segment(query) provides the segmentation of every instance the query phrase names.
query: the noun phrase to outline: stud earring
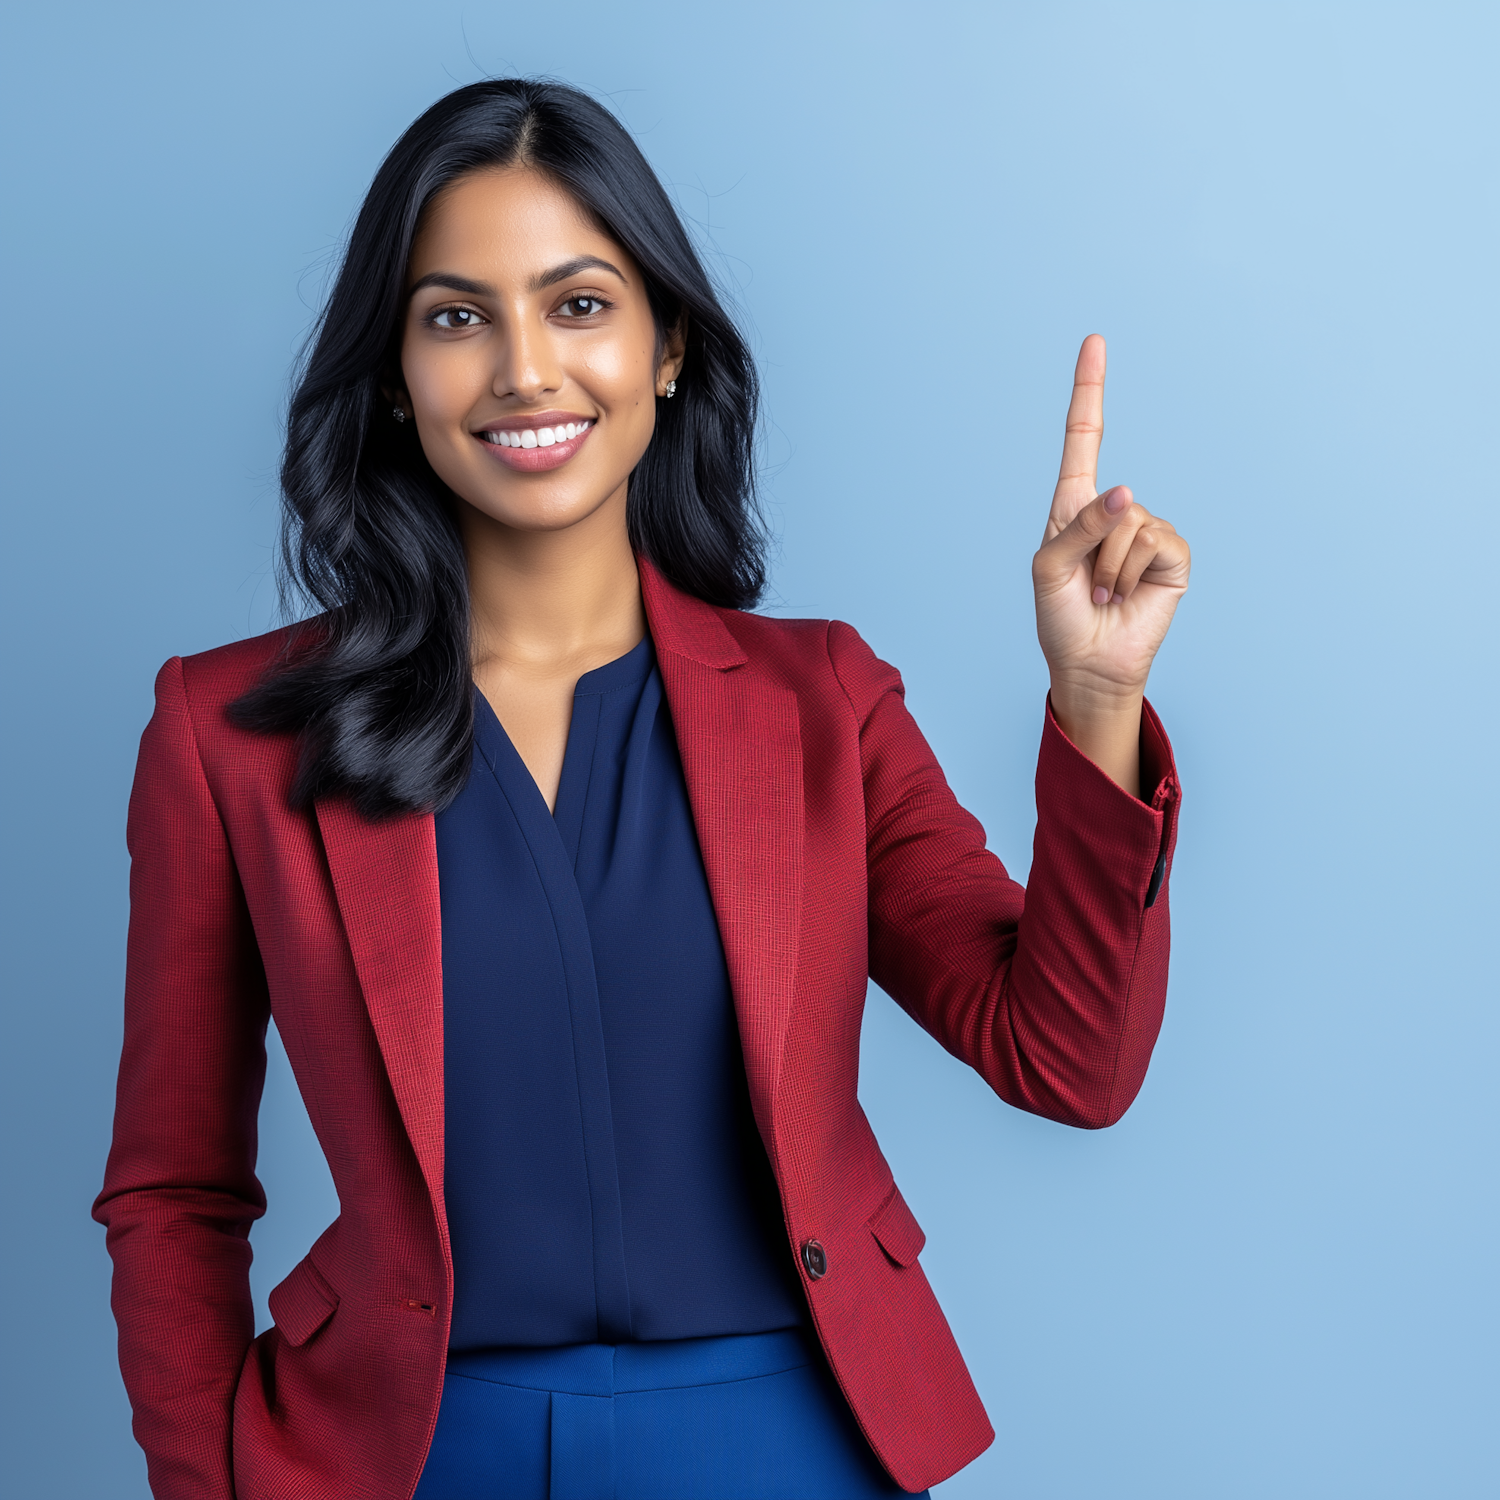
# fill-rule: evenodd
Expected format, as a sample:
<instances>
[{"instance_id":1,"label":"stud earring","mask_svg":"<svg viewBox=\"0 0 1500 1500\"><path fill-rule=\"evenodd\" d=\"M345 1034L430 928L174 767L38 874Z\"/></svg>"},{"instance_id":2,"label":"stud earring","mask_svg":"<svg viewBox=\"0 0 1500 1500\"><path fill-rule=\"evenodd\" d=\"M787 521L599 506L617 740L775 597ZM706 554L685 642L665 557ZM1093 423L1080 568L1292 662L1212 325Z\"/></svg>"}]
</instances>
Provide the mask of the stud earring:
<instances>
[{"instance_id":1,"label":"stud earring","mask_svg":"<svg viewBox=\"0 0 1500 1500\"><path fill-rule=\"evenodd\" d=\"M392 409L392 415L398 423L403 423L407 420L407 415L403 407L398 405Z\"/></svg>"},{"instance_id":2,"label":"stud earring","mask_svg":"<svg viewBox=\"0 0 1500 1500\"><path fill-rule=\"evenodd\" d=\"M676 388L676 379L668 381L665 391L665 398L670 399L675 396Z\"/></svg>"}]
</instances>

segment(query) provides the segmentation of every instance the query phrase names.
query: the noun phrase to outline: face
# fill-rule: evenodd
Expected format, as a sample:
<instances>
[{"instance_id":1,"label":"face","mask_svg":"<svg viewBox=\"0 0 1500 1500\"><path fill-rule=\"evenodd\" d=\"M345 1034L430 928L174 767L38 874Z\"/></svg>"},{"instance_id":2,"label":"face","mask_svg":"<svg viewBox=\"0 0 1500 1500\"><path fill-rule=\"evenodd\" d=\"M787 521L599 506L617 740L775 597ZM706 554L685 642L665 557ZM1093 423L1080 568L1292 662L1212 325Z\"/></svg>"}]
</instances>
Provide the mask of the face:
<instances>
[{"instance_id":1,"label":"face","mask_svg":"<svg viewBox=\"0 0 1500 1500\"><path fill-rule=\"evenodd\" d=\"M465 528L484 518L519 531L555 531L586 521L607 507L623 526L625 485L653 434L656 400L681 367L681 339L674 337L661 350L642 275L626 251L598 228L566 191L529 167L478 171L457 180L432 203L413 248L408 274L409 298L400 357L404 389L397 397L413 417L425 455L440 478L471 508Z\"/></svg>"}]
</instances>

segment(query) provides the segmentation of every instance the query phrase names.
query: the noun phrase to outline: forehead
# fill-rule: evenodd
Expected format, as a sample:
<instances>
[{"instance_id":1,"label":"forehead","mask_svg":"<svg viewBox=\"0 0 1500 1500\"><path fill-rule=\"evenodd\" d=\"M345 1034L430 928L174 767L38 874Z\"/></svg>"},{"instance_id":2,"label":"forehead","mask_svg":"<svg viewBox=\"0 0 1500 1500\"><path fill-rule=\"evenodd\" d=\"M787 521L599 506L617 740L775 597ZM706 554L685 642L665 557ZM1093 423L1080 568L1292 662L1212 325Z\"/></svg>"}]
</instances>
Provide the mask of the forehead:
<instances>
[{"instance_id":1,"label":"forehead","mask_svg":"<svg viewBox=\"0 0 1500 1500\"><path fill-rule=\"evenodd\" d=\"M585 254L597 255L627 269L628 255L565 188L546 175L526 166L470 172L448 185L429 204L412 247L408 282L440 269L499 284L524 281L553 266Z\"/></svg>"}]
</instances>

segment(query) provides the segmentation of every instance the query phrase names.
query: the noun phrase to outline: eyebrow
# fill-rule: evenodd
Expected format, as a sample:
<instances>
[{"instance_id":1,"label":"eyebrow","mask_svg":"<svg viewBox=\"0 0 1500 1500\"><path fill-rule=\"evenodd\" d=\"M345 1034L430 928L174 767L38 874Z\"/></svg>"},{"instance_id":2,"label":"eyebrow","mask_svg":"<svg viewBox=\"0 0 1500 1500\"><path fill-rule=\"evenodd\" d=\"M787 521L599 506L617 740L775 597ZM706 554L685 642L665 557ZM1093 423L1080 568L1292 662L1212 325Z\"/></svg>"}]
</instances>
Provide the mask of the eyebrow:
<instances>
[{"instance_id":1,"label":"eyebrow","mask_svg":"<svg viewBox=\"0 0 1500 1500\"><path fill-rule=\"evenodd\" d=\"M628 284L626 277L615 265L597 256L583 255L571 259L533 277L528 284L528 291L537 292L573 277L586 270L594 269L607 271L624 283ZM488 283L474 280L443 271L434 271L417 280L409 290L409 297L426 288L438 287L465 295L477 297L495 297L495 289Z\"/></svg>"},{"instance_id":2,"label":"eyebrow","mask_svg":"<svg viewBox=\"0 0 1500 1500\"><path fill-rule=\"evenodd\" d=\"M413 284L408 293L409 297L426 288L439 287L466 295L481 297L494 296L494 289L487 283L476 281L443 271L437 271L425 275Z\"/></svg>"},{"instance_id":3,"label":"eyebrow","mask_svg":"<svg viewBox=\"0 0 1500 1500\"><path fill-rule=\"evenodd\" d=\"M532 278L527 289L536 292L571 278L586 270L596 269L610 272L623 283L628 284L625 276L616 266L604 259L590 255L580 255Z\"/></svg>"}]
</instances>

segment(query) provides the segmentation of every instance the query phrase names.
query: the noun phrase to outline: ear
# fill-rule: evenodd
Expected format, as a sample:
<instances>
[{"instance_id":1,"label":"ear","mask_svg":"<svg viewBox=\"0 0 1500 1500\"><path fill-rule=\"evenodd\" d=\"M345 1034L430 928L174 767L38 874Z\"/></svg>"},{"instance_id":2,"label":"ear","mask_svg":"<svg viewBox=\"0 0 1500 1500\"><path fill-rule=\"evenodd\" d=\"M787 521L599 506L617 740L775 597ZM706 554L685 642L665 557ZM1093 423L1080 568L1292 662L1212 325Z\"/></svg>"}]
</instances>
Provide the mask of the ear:
<instances>
[{"instance_id":1,"label":"ear","mask_svg":"<svg viewBox=\"0 0 1500 1500\"><path fill-rule=\"evenodd\" d=\"M383 372L379 380L378 391L381 403L387 413L398 407L404 410L409 417L412 413L411 402L399 369L393 371Z\"/></svg>"},{"instance_id":2,"label":"ear","mask_svg":"<svg viewBox=\"0 0 1500 1500\"><path fill-rule=\"evenodd\" d=\"M676 379L680 373L685 359L686 325L686 313L667 334L663 342L655 384L658 397L665 396L668 383Z\"/></svg>"}]
</instances>

